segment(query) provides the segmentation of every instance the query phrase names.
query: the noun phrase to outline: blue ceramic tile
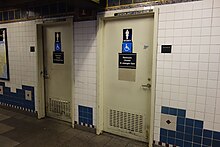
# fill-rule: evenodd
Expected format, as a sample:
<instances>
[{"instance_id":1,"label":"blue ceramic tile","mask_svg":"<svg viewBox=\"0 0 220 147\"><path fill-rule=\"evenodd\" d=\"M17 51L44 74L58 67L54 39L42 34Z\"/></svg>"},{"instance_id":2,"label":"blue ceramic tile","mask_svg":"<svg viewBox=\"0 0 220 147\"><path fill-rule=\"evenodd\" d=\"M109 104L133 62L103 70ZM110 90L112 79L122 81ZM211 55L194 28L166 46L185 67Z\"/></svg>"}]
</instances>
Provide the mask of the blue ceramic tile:
<instances>
[{"instance_id":1,"label":"blue ceramic tile","mask_svg":"<svg viewBox=\"0 0 220 147\"><path fill-rule=\"evenodd\" d=\"M34 87L30 86L22 85L22 89L25 90L27 90L34 91Z\"/></svg>"},{"instance_id":2,"label":"blue ceramic tile","mask_svg":"<svg viewBox=\"0 0 220 147\"><path fill-rule=\"evenodd\" d=\"M194 121L193 119L186 118L186 126L190 126L193 127Z\"/></svg>"},{"instance_id":3,"label":"blue ceramic tile","mask_svg":"<svg viewBox=\"0 0 220 147\"><path fill-rule=\"evenodd\" d=\"M202 138L198 136L194 136L193 138L193 142L196 143L201 144Z\"/></svg>"},{"instance_id":4,"label":"blue ceramic tile","mask_svg":"<svg viewBox=\"0 0 220 147\"><path fill-rule=\"evenodd\" d=\"M185 125L185 118L179 117L177 117L177 124L180 125Z\"/></svg>"},{"instance_id":5,"label":"blue ceramic tile","mask_svg":"<svg viewBox=\"0 0 220 147\"><path fill-rule=\"evenodd\" d=\"M8 20L8 12L6 11L4 12L3 13L3 20Z\"/></svg>"},{"instance_id":6,"label":"blue ceramic tile","mask_svg":"<svg viewBox=\"0 0 220 147\"><path fill-rule=\"evenodd\" d=\"M160 137L160 141L164 143L167 143L167 137L161 136Z\"/></svg>"},{"instance_id":7,"label":"blue ceramic tile","mask_svg":"<svg viewBox=\"0 0 220 147\"><path fill-rule=\"evenodd\" d=\"M183 140L176 139L176 143L174 143L178 146L182 147L183 145Z\"/></svg>"},{"instance_id":8,"label":"blue ceramic tile","mask_svg":"<svg viewBox=\"0 0 220 147\"><path fill-rule=\"evenodd\" d=\"M181 109L178 109L177 114L178 112L177 116L181 117L185 117L186 115L186 111Z\"/></svg>"},{"instance_id":9,"label":"blue ceramic tile","mask_svg":"<svg viewBox=\"0 0 220 147\"><path fill-rule=\"evenodd\" d=\"M213 131L208 130L204 129L203 132L203 136L206 138L212 138L213 134Z\"/></svg>"},{"instance_id":10,"label":"blue ceramic tile","mask_svg":"<svg viewBox=\"0 0 220 147\"><path fill-rule=\"evenodd\" d=\"M203 126L203 121L195 120L195 122L194 127L199 128L201 128L202 130Z\"/></svg>"},{"instance_id":11,"label":"blue ceramic tile","mask_svg":"<svg viewBox=\"0 0 220 147\"><path fill-rule=\"evenodd\" d=\"M220 132L214 132L213 137L213 139L218 140L220 140Z\"/></svg>"},{"instance_id":12,"label":"blue ceramic tile","mask_svg":"<svg viewBox=\"0 0 220 147\"><path fill-rule=\"evenodd\" d=\"M203 145L210 146L212 142L212 140L207 138L203 138Z\"/></svg>"},{"instance_id":13,"label":"blue ceramic tile","mask_svg":"<svg viewBox=\"0 0 220 147\"><path fill-rule=\"evenodd\" d=\"M3 20L2 15L4 13L0 12L0 21L2 21Z\"/></svg>"},{"instance_id":14,"label":"blue ceramic tile","mask_svg":"<svg viewBox=\"0 0 220 147\"><path fill-rule=\"evenodd\" d=\"M168 114L169 110L169 108L167 107L162 106L161 111L161 113L166 114Z\"/></svg>"},{"instance_id":15,"label":"blue ceramic tile","mask_svg":"<svg viewBox=\"0 0 220 147\"><path fill-rule=\"evenodd\" d=\"M120 0L120 5L122 5L131 4L132 2L132 0Z\"/></svg>"},{"instance_id":16,"label":"blue ceramic tile","mask_svg":"<svg viewBox=\"0 0 220 147\"><path fill-rule=\"evenodd\" d=\"M88 124L92 125L93 124L93 120L91 119L89 119L88 122Z\"/></svg>"},{"instance_id":17,"label":"blue ceramic tile","mask_svg":"<svg viewBox=\"0 0 220 147\"><path fill-rule=\"evenodd\" d=\"M93 114L88 112L92 112L92 108L79 105L78 107L79 111L79 122L80 122L92 125L93 123Z\"/></svg>"},{"instance_id":18,"label":"blue ceramic tile","mask_svg":"<svg viewBox=\"0 0 220 147\"><path fill-rule=\"evenodd\" d=\"M194 128L194 135L201 136L202 136L202 129L196 128Z\"/></svg>"},{"instance_id":19,"label":"blue ceramic tile","mask_svg":"<svg viewBox=\"0 0 220 147\"><path fill-rule=\"evenodd\" d=\"M108 0L108 5L109 7L114 6L120 5L119 4L119 0Z\"/></svg>"},{"instance_id":20,"label":"blue ceramic tile","mask_svg":"<svg viewBox=\"0 0 220 147\"><path fill-rule=\"evenodd\" d=\"M9 87L4 87L4 91L3 91L5 96L5 94L8 95L9 95L11 91Z\"/></svg>"},{"instance_id":21,"label":"blue ceramic tile","mask_svg":"<svg viewBox=\"0 0 220 147\"><path fill-rule=\"evenodd\" d=\"M167 136L168 135L168 131L166 129L160 128L160 135Z\"/></svg>"},{"instance_id":22,"label":"blue ceramic tile","mask_svg":"<svg viewBox=\"0 0 220 147\"><path fill-rule=\"evenodd\" d=\"M180 125L177 125L177 131L182 132L184 132L184 126Z\"/></svg>"},{"instance_id":23,"label":"blue ceramic tile","mask_svg":"<svg viewBox=\"0 0 220 147\"><path fill-rule=\"evenodd\" d=\"M14 18L14 11L10 11L8 12L9 14L9 20L13 20Z\"/></svg>"},{"instance_id":24,"label":"blue ceramic tile","mask_svg":"<svg viewBox=\"0 0 220 147\"><path fill-rule=\"evenodd\" d=\"M185 134L184 136L184 140L191 142L192 142L193 139L192 134Z\"/></svg>"},{"instance_id":25,"label":"blue ceramic tile","mask_svg":"<svg viewBox=\"0 0 220 147\"><path fill-rule=\"evenodd\" d=\"M191 127L186 126L185 129L185 133L190 134L194 133L193 132L193 128Z\"/></svg>"},{"instance_id":26,"label":"blue ceramic tile","mask_svg":"<svg viewBox=\"0 0 220 147\"><path fill-rule=\"evenodd\" d=\"M201 144L199 144L193 143L193 147L201 147Z\"/></svg>"},{"instance_id":27,"label":"blue ceramic tile","mask_svg":"<svg viewBox=\"0 0 220 147\"><path fill-rule=\"evenodd\" d=\"M168 144L174 144L175 143L175 139L173 138L168 138Z\"/></svg>"},{"instance_id":28,"label":"blue ceramic tile","mask_svg":"<svg viewBox=\"0 0 220 147\"><path fill-rule=\"evenodd\" d=\"M173 138L175 138L176 134L175 136L175 131L168 130L168 137Z\"/></svg>"},{"instance_id":29,"label":"blue ceramic tile","mask_svg":"<svg viewBox=\"0 0 220 147\"><path fill-rule=\"evenodd\" d=\"M10 91L10 87L4 87L4 94L2 95L1 96L2 99L0 99L1 102L8 104L15 105L13 106L18 106L24 108L31 109L31 110L35 111L35 107L34 92L34 87L28 86L24 86L26 87L30 89L31 89L32 93L32 98L33 100L31 101L25 100L25 95L24 97L25 89L24 91L23 86L22 84L22 89L16 89L16 93L14 93ZM4 86L4 83L0 83L0 85Z\"/></svg>"},{"instance_id":30,"label":"blue ceramic tile","mask_svg":"<svg viewBox=\"0 0 220 147\"><path fill-rule=\"evenodd\" d=\"M90 108L87 110L89 111L87 112L92 114L93 112L92 108Z\"/></svg>"},{"instance_id":31,"label":"blue ceramic tile","mask_svg":"<svg viewBox=\"0 0 220 147\"><path fill-rule=\"evenodd\" d=\"M169 111L170 116L171 115L175 115L176 117L177 113L177 109L173 108L170 108Z\"/></svg>"},{"instance_id":32,"label":"blue ceramic tile","mask_svg":"<svg viewBox=\"0 0 220 147\"><path fill-rule=\"evenodd\" d=\"M0 82L0 86L1 86L5 87L5 83L4 82Z\"/></svg>"},{"instance_id":33,"label":"blue ceramic tile","mask_svg":"<svg viewBox=\"0 0 220 147\"><path fill-rule=\"evenodd\" d=\"M190 142L186 142L185 140L184 145L183 147L192 147L192 143Z\"/></svg>"},{"instance_id":34,"label":"blue ceramic tile","mask_svg":"<svg viewBox=\"0 0 220 147\"><path fill-rule=\"evenodd\" d=\"M218 140L213 140L212 145L212 147L220 147L220 141Z\"/></svg>"},{"instance_id":35,"label":"blue ceramic tile","mask_svg":"<svg viewBox=\"0 0 220 147\"><path fill-rule=\"evenodd\" d=\"M176 138L179 139L183 140L184 136L184 133L180 132L176 132Z\"/></svg>"}]
</instances>

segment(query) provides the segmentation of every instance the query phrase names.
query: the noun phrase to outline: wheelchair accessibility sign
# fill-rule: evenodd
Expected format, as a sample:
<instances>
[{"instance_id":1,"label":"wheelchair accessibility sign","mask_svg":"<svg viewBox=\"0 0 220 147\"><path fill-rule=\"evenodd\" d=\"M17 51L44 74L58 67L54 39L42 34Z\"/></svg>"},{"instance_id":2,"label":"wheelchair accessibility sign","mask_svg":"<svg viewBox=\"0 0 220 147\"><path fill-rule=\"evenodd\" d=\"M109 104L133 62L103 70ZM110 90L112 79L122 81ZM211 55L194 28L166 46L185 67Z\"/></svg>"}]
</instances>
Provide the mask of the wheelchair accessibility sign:
<instances>
[{"instance_id":1,"label":"wheelchair accessibility sign","mask_svg":"<svg viewBox=\"0 0 220 147\"><path fill-rule=\"evenodd\" d=\"M61 52L61 32L55 32L55 48L54 46L55 52Z\"/></svg>"},{"instance_id":2,"label":"wheelchair accessibility sign","mask_svg":"<svg viewBox=\"0 0 220 147\"><path fill-rule=\"evenodd\" d=\"M124 42L122 44L122 53L132 53L132 42L126 42L128 43Z\"/></svg>"},{"instance_id":3,"label":"wheelchair accessibility sign","mask_svg":"<svg viewBox=\"0 0 220 147\"><path fill-rule=\"evenodd\" d=\"M55 52L61 52L61 42L55 42Z\"/></svg>"}]
</instances>

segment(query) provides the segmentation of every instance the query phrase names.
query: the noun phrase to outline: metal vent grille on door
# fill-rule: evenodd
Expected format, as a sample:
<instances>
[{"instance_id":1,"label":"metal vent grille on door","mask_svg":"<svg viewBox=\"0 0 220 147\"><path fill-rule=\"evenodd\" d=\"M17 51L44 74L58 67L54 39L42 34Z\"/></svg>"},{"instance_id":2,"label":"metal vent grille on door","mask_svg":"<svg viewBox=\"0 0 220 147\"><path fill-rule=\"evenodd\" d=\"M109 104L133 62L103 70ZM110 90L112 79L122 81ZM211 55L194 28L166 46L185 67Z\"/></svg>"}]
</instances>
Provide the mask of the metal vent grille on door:
<instances>
[{"instance_id":1,"label":"metal vent grille on door","mask_svg":"<svg viewBox=\"0 0 220 147\"><path fill-rule=\"evenodd\" d=\"M127 112L120 111L118 110L114 110L110 109L109 112L109 126L112 127L117 128L123 130L127 132L140 133L142 134L144 129L143 128L143 123L144 125L143 119L144 121L143 115L136 114Z\"/></svg>"},{"instance_id":2,"label":"metal vent grille on door","mask_svg":"<svg viewBox=\"0 0 220 147\"><path fill-rule=\"evenodd\" d=\"M49 111L57 114L63 115L69 117L70 117L70 102L61 100L53 99L50 98L49 101L49 106L48 104L49 108Z\"/></svg>"}]
</instances>

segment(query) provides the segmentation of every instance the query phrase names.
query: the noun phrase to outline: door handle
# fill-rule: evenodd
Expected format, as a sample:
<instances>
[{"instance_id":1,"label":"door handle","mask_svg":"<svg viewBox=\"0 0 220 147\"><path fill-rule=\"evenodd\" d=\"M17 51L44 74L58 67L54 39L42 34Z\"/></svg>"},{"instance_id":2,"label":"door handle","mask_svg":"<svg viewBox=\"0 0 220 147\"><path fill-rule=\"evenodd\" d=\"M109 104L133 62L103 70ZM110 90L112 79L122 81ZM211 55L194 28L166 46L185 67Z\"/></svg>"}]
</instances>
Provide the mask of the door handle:
<instances>
[{"instance_id":1,"label":"door handle","mask_svg":"<svg viewBox=\"0 0 220 147\"><path fill-rule=\"evenodd\" d=\"M46 69L43 73L43 77L46 79L49 79L49 75Z\"/></svg>"},{"instance_id":2,"label":"door handle","mask_svg":"<svg viewBox=\"0 0 220 147\"><path fill-rule=\"evenodd\" d=\"M48 74L44 74L44 78L47 79L49 79L49 75Z\"/></svg>"},{"instance_id":3,"label":"door handle","mask_svg":"<svg viewBox=\"0 0 220 147\"><path fill-rule=\"evenodd\" d=\"M149 84L145 84L141 85L142 89L146 90L150 90L151 88L151 84L147 83Z\"/></svg>"}]
</instances>

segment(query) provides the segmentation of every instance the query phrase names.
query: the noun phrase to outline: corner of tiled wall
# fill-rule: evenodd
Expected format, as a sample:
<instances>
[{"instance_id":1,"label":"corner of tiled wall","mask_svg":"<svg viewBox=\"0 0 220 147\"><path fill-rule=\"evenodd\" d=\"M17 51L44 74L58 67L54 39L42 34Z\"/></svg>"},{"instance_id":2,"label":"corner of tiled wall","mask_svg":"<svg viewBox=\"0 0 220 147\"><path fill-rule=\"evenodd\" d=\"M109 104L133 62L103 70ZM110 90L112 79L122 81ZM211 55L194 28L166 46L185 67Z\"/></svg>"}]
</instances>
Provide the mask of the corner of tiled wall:
<instances>
[{"instance_id":1,"label":"corner of tiled wall","mask_svg":"<svg viewBox=\"0 0 220 147\"><path fill-rule=\"evenodd\" d=\"M2 28L7 28L8 46L9 69L10 73L10 81L3 81L3 80L0 82L5 82L5 86L10 87L11 92L15 93L17 88L18 89L22 89L22 85L24 85L31 86L35 88L35 110L37 110L37 79L37 56L36 52L30 52L30 46L36 46L36 26L35 21L27 21L23 22L16 22L14 23L0 24L1 29Z\"/></svg>"},{"instance_id":2,"label":"corner of tiled wall","mask_svg":"<svg viewBox=\"0 0 220 147\"><path fill-rule=\"evenodd\" d=\"M220 68L219 64L220 60L220 0L204 0L194 2L182 3L170 5L160 6L159 17L158 40L157 69L156 98L155 123L154 130L154 139L157 141L161 141L161 128L163 128L162 119L162 108L167 107L170 109L180 109L186 111L186 119L192 119L196 121L203 121L204 125L203 129L209 130L217 133L220 132L220 81ZM168 44L172 45L172 54L165 54L161 53L161 45ZM190 144L186 144L191 142L191 145L199 145L204 142L197 142L193 139L182 145L185 146ZM216 140L212 138L213 145L216 145ZM184 138L183 141L187 141ZM164 143L169 143L168 141Z\"/></svg>"}]
</instances>

